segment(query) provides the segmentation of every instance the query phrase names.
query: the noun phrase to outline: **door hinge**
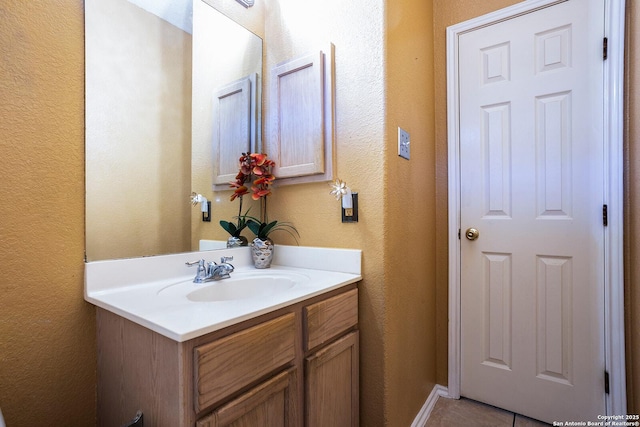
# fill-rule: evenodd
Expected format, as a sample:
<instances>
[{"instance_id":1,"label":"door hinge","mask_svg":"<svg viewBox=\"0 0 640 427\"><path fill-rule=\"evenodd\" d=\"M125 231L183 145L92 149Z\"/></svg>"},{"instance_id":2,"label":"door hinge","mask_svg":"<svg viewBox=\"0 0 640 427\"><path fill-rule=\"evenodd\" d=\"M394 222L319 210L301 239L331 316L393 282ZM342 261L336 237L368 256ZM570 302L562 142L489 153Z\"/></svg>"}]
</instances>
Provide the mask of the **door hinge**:
<instances>
[{"instance_id":1,"label":"door hinge","mask_svg":"<svg viewBox=\"0 0 640 427\"><path fill-rule=\"evenodd\" d=\"M458 233L458 238L460 241L461 237L461 231L459 228Z\"/></svg>"},{"instance_id":2,"label":"door hinge","mask_svg":"<svg viewBox=\"0 0 640 427\"><path fill-rule=\"evenodd\" d=\"M609 38L605 37L603 39L603 60L606 60L608 55L608 39Z\"/></svg>"},{"instance_id":3,"label":"door hinge","mask_svg":"<svg viewBox=\"0 0 640 427\"><path fill-rule=\"evenodd\" d=\"M609 394L610 392L610 387L609 374L606 370L604 373L604 382L605 394Z\"/></svg>"},{"instance_id":4,"label":"door hinge","mask_svg":"<svg viewBox=\"0 0 640 427\"><path fill-rule=\"evenodd\" d=\"M604 204L602 210L603 222L603 226L608 226L608 205Z\"/></svg>"}]
</instances>

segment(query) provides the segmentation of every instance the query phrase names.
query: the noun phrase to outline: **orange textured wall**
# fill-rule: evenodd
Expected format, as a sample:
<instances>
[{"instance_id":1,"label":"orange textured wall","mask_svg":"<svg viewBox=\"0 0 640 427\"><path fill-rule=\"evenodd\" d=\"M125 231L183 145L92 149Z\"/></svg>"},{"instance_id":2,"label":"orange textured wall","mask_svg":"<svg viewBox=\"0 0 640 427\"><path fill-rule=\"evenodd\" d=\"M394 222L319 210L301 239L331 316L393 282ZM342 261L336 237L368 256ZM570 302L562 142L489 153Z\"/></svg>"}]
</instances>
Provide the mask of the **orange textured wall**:
<instances>
[{"instance_id":1,"label":"orange textured wall","mask_svg":"<svg viewBox=\"0 0 640 427\"><path fill-rule=\"evenodd\" d=\"M83 301L84 211L84 104L83 1L62 0L54 4L9 0L0 4L0 198L0 406L8 426L87 426L95 423L95 324L93 307Z\"/></svg>"},{"instance_id":2,"label":"orange textured wall","mask_svg":"<svg viewBox=\"0 0 640 427\"><path fill-rule=\"evenodd\" d=\"M431 3L418 0L395 0L386 2L386 37L385 62L386 124L384 144L386 163L383 187L386 203L384 223L385 247L385 293L387 326L385 336L385 398L386 426L410 426L436 383L435 300L435 199L434 79L433 72L433 9ZM409 161L399 157L397 148L398 126L410 133L411 157Z\"/></svg>"}]
</instances>

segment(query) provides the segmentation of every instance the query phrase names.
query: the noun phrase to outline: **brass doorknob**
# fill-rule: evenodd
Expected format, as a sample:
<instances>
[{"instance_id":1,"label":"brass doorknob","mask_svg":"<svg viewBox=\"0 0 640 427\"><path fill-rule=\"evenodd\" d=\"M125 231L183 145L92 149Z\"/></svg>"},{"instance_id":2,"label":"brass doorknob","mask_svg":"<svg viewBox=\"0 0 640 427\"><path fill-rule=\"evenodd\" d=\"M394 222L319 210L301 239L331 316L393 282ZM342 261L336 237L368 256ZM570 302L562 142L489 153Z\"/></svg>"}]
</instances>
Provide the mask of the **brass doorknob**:
<instances>
[{"instance_id":1,"label":"brass doorknob","mask_svg":"<svg viewBox=\"0 0 640 427\"><path fill-rule=\"evenodd\" d=\"M479 230L478 230L474 228L468 228L465 233L465 235L467 239L472 241L477 239L479 236Z\"/></svg>"}]
</instances>

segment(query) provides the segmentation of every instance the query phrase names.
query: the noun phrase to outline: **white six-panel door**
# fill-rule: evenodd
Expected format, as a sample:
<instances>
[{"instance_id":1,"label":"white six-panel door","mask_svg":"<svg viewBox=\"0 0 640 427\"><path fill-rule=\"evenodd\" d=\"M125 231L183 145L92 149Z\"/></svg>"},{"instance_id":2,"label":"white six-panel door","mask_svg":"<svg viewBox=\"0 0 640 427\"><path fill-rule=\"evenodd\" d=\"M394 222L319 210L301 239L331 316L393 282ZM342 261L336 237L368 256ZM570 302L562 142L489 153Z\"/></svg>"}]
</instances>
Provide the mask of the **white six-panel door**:
<instances>
[{"instance_id":1,"label":"white six-panel door","mask_svg":"<svg viewBox=\"0 0 640 427\"><path fill-rule=\"evenodd\" d=\"M603 2L595 0L572 0L461 35L459 43L461 286L461 395L548 422L572 420L596 420L597 415L605 413L604 374L604 236L602 215L604 186L603 151ZM479 230L478 239L468 240L465 233L470 227Z\"/></svg>"}]
</instances>

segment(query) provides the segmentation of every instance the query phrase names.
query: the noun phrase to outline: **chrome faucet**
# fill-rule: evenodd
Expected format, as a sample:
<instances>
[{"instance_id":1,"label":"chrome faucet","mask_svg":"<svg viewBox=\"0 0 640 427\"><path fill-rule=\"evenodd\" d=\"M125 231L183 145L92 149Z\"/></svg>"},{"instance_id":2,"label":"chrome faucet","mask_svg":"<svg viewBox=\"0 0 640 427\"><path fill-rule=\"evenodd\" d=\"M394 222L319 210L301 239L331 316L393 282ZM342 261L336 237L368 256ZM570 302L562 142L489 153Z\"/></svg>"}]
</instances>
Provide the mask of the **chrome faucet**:
<instances>
[{"instance_id":1,"label":"chrome faucet","mask_svg":"<svg viewBox=\"0 0 640 427\"><path fill-rule=\"evenodd\" d=\"M221 257L220 265L212 261L208 263L203 259L198 261L188 262L184 263L188 266L197 266L196 276L193 281L195 283L202 283L230 278L230 273L234 271L234 266L227 261L233 260L233 257Z\"/></svg>"},{"instance_id":2,"label":"chrome faucet","mask_svg":"<svg viewBox=\"0 0 640 427\"><path fill-rule=\"evenodd\" d=\"M233 261L233 257L226 257L222 256L219 265L214 262L209 263L209 273L211 277L211 280L219 280L229 278L231 273L234 271L234 266L227 261Z\"/></svg>"}]
</instances>

